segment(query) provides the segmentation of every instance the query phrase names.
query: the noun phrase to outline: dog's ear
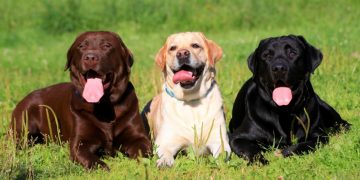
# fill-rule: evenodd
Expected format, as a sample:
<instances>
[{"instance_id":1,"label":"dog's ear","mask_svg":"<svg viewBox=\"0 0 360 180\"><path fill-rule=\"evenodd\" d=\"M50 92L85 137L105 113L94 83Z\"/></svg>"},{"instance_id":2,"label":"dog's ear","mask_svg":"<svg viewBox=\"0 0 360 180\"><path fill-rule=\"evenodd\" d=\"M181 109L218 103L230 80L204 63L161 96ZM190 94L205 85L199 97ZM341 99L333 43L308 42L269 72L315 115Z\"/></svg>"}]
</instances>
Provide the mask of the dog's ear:
<instances>
[{"instance_id":1,"label":"dog's ear","mask_svg":"<svg viewBox=\"0 0 360 180\"><path fill-rule=\"evenodd\" d=\"M250 69L253 74L255 74L256 60L257 56L256 55L260 49L262 47L273 38L267 38L262 40L261 40L258 45L258 46L255 50L255 51L250 54L247 60L249 69Z\"/></svg>"},{"instance_id":2,"label":"dog's ear","mask_svg":"<svg viewBox=\"0 0 360 180\"><path fill-rule=\"evenodd\" d=\"M296 36L304 45L305 46L306 60L308 64L308 71L312 73L315 71L315 70L320 64L323 58L323 56L320 50L316 48L307 42L303 36Z\"/></svg>"},{"instance_id":3,"label":"dog's ear","mask_svg":"<svg viewBox=\"0 0 360 180\"><path fill-rule=\"evenodd\" d=\"M128 59L127 57L129 65L131 68L134 62L133 54L129 49L128 51Z\"/></svg>"},{"instance_id":4,"label":"dog's ear","mask_svg":"<svg viewBox=\"0 0 360 180\"><path fill-rule=\"evenodd\" d=\"M129 74L131 72L131 68L134 62L134 60L133 55L131 51L125 47L126 48L124 48L126 52L126 57L127 61L126 65L127 63L127 70Z\"/></svg>"},{"instance_id":5,"label":"dog's ear","mask_svg":"<svg viewBox=\"0 0 360 180\"><path fill-rule=\"evenodd\" d=\"M75 45L75 41L69 49L68 48L67 57L67 61L65 65L64 71L68 71L66 70L70 69L72 62L74 52L74 48L73 46Z\"/></svg>"},{"instance_id":6,"label":"dog's ear","mask_svg":"<svg viewBox=\"0 0 360 180\"><path fill-rule=\"evenodd\" d=\"M251 53L247 60L248 64L248 67L254 75L255 72L255 57L254 56L255 52L254 52L252 53Z\"/></svg>"},{"instance_id":7,"label":"dog's ear","mask_svg":"<svg viewBox=\"0 0 360 180\"><path fill-rule=\"evenodd\" d=\"M117 40L120 45L120 47L118 47L122 49L119 49L118 48L117 52L121 52L120 57L123 59L125 59L127 68L126 68L128 73L132 72L131 71L131 68L133 64L134 61L132 52L129 50L125 44L122 39L117 33L111 32L110 33L114 36L115 36Z\"/></svg>"},{"instance_id":8,"label":"dog's ear","mask_svg":"<svg viewBox=\"0 0 360 180\"><path fill-rule=\"evenodd\" d=\"M208 56L210 61L210 65L214 66L216 62L218 62L221 58L223 53L222 48L213 41L211 40L205 40L207 41L208 51Z\"/></svg>"},{"instance_id":9,"label":"dog's ear","mask_svg":"<svg viewBox=\"0 0 360 180\"><path fill-rule=\"evenodd\" d=\"M155 58L156 64L163 70L164 70L166 63L166 55L167 47L167 43L165 43L158 52Z\"/></svg>"},{"instance_id":10,"label":"dog's ear","mask_svg":"<svg viewBox=\"0 0 360 180\"><path fill-rule=\"evenodd\" d=\"M208 56L210 65L214 66L216 62L217 62L221 59L223 52L221 47L213 41L209 39L208 40L202 32L198 32L198 34L202 37L205 42L206 46L207 56Z\"/></svg>"},{"instance_id":11,"label":"dog's ear","mask_svg":"<svg viewBox=\"0 0 360 180\"><path fill-rule=\"evenodd\" d=\"M79 34L74 41L68 50L67 55L67 61L65 65L64 71L65 71L69 69L72 70L70 69L73 62L74 56L75 56L77 47L83 36L84 36L89 32L85 32L80 34Z\"/></svg>"}]
</instances>

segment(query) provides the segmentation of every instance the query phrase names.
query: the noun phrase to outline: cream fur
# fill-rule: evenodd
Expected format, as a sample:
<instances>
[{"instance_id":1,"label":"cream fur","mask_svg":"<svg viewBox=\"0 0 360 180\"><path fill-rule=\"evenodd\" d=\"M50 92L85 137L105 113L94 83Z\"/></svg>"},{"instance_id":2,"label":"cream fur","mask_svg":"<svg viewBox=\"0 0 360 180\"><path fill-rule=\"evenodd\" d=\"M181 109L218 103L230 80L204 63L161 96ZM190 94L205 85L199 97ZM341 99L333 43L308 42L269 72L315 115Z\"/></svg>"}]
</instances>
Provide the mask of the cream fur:
<instances>
[{"instance_id":1,"label":"cream fur","mask_svg":"<svg viewBox=\"0 0 360 180\"><path fill-rule=\"evenodd\" d=\"M222 51L215 43L207 39L200 33L195 33L181 33L170 36L164 46L159 52L165 54L158 54L162 59L157 59L159 65L162 63L158 61L165 61L163 72L165 81L164 85L175 94L175 98L168 95L165 91L153 98L148 117L149 123L155 139L156 151L160 159L156 162L158 167L167 166L172 166L174 162L174 157L177 152L182 149L190 146L194 148L195 152L199 155L210 153L215 157L225 151L229 156L231 151L229 145L223 108L223 102L220 91L214 79L215 73L214 63L220 59ZM191 53L191 59L192 63L197 63L202 62L206 64L204 70L192 89L184 89L178 84L173 84L172 79L173 73L170 67L176 65L176 56L171 52L164 52L169 45L174 44L181 49L188 49ZM188 45L194 42L199 43L203 49L191 49ZM211 51L216 51L221 54L210 57ZM209 43L213 43L209 49ZM209 90L213 82L213 87Z\"/></svg>"}]
</instances>

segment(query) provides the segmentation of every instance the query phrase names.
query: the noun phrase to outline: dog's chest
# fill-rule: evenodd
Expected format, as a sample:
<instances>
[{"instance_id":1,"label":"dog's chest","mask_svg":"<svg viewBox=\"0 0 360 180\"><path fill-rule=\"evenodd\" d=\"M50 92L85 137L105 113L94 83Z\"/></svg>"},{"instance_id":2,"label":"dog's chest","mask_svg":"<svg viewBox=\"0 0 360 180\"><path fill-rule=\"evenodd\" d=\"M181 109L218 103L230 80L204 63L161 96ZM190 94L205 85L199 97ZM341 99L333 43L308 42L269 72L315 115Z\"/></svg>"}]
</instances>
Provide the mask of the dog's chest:
<instances>
[{"instance_id":1,"label":"dog's chest","mask_svg":"<svg viewBox=\"0 0 360 180\"><path fill-rule=\"evenodd\" d=\"M270 130L267 130L274 136L270 138L269 137L269 141L273 141L274 139L281 144L288 145L297 140L303 140L303 139L306 135L306 133L309 133L310 127L310 123L307 119L305 115L306 114L295 114L297 115L284 113L279 115L278 115L276 119L277 119L274 123L274 129Z\"/></svg>"},{"instance_id":2,"label":"dog's chest","mask_svg":"<svg viewBox=\"0 0 360 180\"><path fill-rule=\"evenodd\" d=\"M207 97L197 101L192 101L188 102L180 101L174 98L167 96L164 97L163 105L162 114L164 121L165 126L169 126L169 128L179 129L185 133L186 132L194 134L194 131L200 132L201 131L209 131L211 128L219 113L222 113L222 101L221 96L217 97L216 94L210 94Z\"/></svg>"}]
</instances>

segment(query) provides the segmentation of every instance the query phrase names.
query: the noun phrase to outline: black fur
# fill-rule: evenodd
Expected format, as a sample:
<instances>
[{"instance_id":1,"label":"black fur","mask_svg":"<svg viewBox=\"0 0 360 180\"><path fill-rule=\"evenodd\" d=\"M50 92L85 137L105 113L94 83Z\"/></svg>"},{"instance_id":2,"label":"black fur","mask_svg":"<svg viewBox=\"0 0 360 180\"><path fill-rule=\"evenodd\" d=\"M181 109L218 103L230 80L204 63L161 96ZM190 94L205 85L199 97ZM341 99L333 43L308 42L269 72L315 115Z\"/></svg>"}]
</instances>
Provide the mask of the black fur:
<instances>
[{"instance_id":1,"label":"black fur","mask_svg":"<svg viewBox=\"0 0 360 180\"><path fill-rule=\"evenodd\" d=\"M343 120L337 112L330 106L319 98L314 91L310 81L310 75L318 67L322 60L322 53L311 45L301 36L290 35L279 37L269 38L261 41L257 49L250 56L248 60L249 69L253 72L253 77L248 80L243 86L238 94L233 107L232 118L230 122L230 144L233 152L239 156L249 160L251 163L258 159L262 163L268 163L261 153L274 145L283 149L282 152L284 158L293 154L303 154L314 150L319 143L328 143L328 132L339 132L341 125L345 129L350 129L350 124ZM272 92L274 88L282 86L291 88L293 98L288 106L278 106L272 99ZM301 125L301 121L305 126L305 128ZM310 121L307 117L308 114Z\"/></svg>"},{"instance_id":2,"label":"black fur","mask_svg":"<svg viewBox=\"0 0 360 180\"><path fill-rule=\"evenodd\" d=\"M148 132L146 133L150 135L150 129L148 121L146 114L148 114L150 112L150 108L152 101L151 99L145 106L143 109L142 113L141 111L141 116L145 129L145 131Z\"/></svg>"}]
</instances>

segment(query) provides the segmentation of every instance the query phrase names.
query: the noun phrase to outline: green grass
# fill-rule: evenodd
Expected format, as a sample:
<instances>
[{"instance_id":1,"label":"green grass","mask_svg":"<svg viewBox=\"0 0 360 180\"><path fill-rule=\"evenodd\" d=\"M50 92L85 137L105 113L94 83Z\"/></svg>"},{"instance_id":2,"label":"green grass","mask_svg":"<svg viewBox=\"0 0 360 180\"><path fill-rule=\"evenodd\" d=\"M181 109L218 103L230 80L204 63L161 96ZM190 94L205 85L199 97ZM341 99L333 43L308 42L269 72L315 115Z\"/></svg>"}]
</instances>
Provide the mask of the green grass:
<instances>
[{"instance_id":1,"label":"green grass","mask_svg":"<svg viewBox=\"0 0 360 180\"><path fill-rule=\"evenodd\" d=\"M248 0L228 1L224 0L168 1L135 0L131 1L115 0L104 2L94 0L86 1L76 1L66 0L56 1L44 0L32 2L23 0L15 1L0 0L0 168L0 177L7 179L35 178L40 179L56 178L65 179L149 179L211 179L274 179L282 176L287 179L358 179L360 175L360 69L360 20L360 1L354 0L338 1L334 0L294 1L256 1ZM154 56L169 34L181 31L203 31L207 37L217 42L224 49L224 57L217 65L217 79L224 99L227 122L230 121L233 102L240 87L251 75L246 62L248 55L254 50L261 39L271 36L294 34L302 34L312 44L321 49L324 55L323 62L312 77L312 82L317 93L340 113L344 119L354 124L350 132L332 136L329 144L308 155L285 158L275 156L274 149L264 155L271 161L269 166L247 166L245 161L233 155L230 161L224 163L224 156L217 159L210 157L196 157L192 154L178 157L173 168L159 170L155 167L157 158L143 159L139 162L125 158L120 154L114 158L105 158L106 163L112 168L110 172L99 170L89 172L70 161L68 144L60 146L53 143L46 145L39 145L19 151L15 151L13 142L4 138L9 126L11 113L17 102L33 90L60 82L69 81L69 73L64 71L67 50L77 35L82 31L99 29L114 31L120 34L125 42L136 56L131 78L137 93L141 107L157 93L161 86L161 75L154 62Z\"/></svg>"}]
</instances>

